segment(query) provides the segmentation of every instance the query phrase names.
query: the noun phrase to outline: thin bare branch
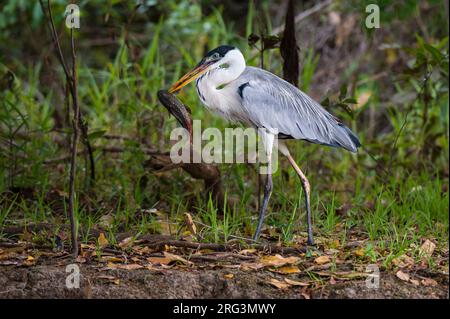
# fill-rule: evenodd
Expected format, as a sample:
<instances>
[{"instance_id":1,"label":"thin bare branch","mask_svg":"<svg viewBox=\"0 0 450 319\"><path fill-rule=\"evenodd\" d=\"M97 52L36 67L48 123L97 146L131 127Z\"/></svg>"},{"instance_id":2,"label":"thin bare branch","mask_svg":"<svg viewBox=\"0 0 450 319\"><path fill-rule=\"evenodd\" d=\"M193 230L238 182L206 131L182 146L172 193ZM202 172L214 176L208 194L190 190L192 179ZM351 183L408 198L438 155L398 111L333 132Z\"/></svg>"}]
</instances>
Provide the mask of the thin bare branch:
<instances>
[{"instance_id":1,"label":"thin bare branch","mask_svg":"<svg viewBox=\"0 0 450 319\"><path fill-rule=\"evenodd\" d=\"M73 93L72 97L73 115L72 125L73 127L73 133L71 149L71 162L70 166L69 189L69 202L68 206L69 210L69 215L71 227L72 251L75 258L78 254L77 225L76 227L74 216L74 202L76 194L75 191L76 166L77 154L77 150L79 138L79 114L77 78L77 71L76 56L73 27L70 32L72 56L72 75Z\"/></svg>"},{"instance_id":2,"label":"thin bare branch","mask_svg":"<svg viewBox=\"0 0 450 319\"><path fill-rule=\"evenodd\" d=\"M326 0L317 4L311 8L302 12L295 17L295 24L299 23L310 16L324 9L333 3L333 0ZM272 30L272 34L276 34L280 33L284 31L284 25L279 25L281 26L276 27Z\"/></svg>"},{"instance_id":3,"label":"thin bare branch","mask_svg":"<svg viewBox=\"0 0 450 319\"><path fill-rule=\"evenodd\" d=\"M45 7L42 0L39 0L40 5L43 13L47 20L49 24L49 28L51 32L53 43L55 47L57 54L57 56L62 66L67 79L70 84L72 83L72 79L63 54L62 51L60 44L59 39L54 22L52 13L50 0L47 0L47 10L46 12ZM71 88L71 85L68 86Z\"/></svg>"},{"instance_id":4,"label":"thin bare branch","mask_svg":"<svg viewBox=\"0 0 450 319\"><path fill-rule=\"evenodd\" d=\"M50 0L47 0L47 11L46 11L42 0L39 0L40 5L43 12L49 24L49 28L51 33L53 42L56 50L58 59L62 65L66 78L68 85L67 85L73 100L77 94L74 83L76 80L71 73L70 75L69 69L66 62L60 45L58 33L57 33L51 9L51 5ZM83 120L83 118L80 110L78 110L78 126L81 130L84 145L85 145L89 158L90 166L90 176L91 182L95 182L95 165L92 148L88 138L88 129L86 124ZM73 36L71 33L71 42L73 42ZM75 51L72 48L72 57ZM73 46L73 43L70 44Z\"/></svg>"}]
</instances>

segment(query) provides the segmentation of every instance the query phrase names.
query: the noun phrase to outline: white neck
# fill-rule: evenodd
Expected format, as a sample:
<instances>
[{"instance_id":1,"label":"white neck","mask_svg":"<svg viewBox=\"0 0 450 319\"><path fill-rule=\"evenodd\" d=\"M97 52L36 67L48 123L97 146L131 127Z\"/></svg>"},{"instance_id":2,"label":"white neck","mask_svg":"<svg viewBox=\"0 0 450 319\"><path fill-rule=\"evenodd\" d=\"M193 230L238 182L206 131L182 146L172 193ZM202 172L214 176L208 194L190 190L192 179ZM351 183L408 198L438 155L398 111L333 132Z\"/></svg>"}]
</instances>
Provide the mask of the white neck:
<instances>
[{"instance_id":1,"label":"white neck","mask_svg":"<svg viewBox=\"0 0 450 319\"><path fill-rule=\"evenodd\" d=\"M235 105L236 99L231 99L234 95L230 92L231 86L227 86L239 77L244 71L246 66L244 57L240 51L236 49L230 51L219 61L215 64L211 66L210 70L203 76L198 79L196 83L198 94L203 104L211 110L230 120L237 120L237 111L235 110L239 108L239 105ZM228 64L228 67L219 67L224 64Z\"/></svg>"},{"instance_id":2,"label":"white neck","mask_svg":"<svg viewBox=\"0 0 450 319\"><path fill-rule=\"evenodd\" d=\"M212 87L217 89L219 87L227 84L237 79L242 73L245 69L246 65L245 60L242 54L238 49L235 49L230 51L217 63L211 66L211 70L207 77L207 81ZM226 68L222 68L219 66L226 64L229 66Z\"/></svg>"}]
</instances>

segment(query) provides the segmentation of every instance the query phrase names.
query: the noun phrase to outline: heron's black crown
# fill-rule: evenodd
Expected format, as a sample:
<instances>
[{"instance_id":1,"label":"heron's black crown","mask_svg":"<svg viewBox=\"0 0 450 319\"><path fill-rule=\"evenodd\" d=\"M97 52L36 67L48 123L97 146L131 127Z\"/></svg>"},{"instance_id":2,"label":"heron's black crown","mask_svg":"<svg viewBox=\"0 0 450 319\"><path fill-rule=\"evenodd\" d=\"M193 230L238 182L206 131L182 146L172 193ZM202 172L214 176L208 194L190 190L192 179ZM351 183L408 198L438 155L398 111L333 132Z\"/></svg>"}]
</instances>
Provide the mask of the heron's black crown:
<instances>
[{"instance_id":1,"label":"heron's black crown","mask_svg":"<svg viewBox=\"0 0 450 319\"><path fill-rule=\"evenodd\" d=\"M222 45L210 51L206 54L206 57L209 57L217 53L221 56L219 57L224 57L227 52L231 50L235 49L235 47L228 45Z\"/></svg>"}]
</instances>

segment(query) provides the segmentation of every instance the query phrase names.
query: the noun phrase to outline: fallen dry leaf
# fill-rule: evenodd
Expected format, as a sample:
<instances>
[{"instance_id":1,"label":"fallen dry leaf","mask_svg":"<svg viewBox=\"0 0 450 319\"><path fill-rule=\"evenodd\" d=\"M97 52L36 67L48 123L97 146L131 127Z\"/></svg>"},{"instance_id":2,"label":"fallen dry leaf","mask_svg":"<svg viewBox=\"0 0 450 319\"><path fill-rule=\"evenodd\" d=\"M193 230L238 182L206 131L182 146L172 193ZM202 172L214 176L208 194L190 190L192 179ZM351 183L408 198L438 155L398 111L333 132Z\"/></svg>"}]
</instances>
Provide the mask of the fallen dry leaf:
<instances>
[{"instance_id":1,"label":"fallen dry leaf","mask_svg":"<svg viewBox=\"0 0 450 319\"><path fill-rule=\"evenodd\" d=\"M331 261L329 257L327 256L320 256L316 258L315 258L314 262L317 264L321 265L324 264L329 263Z\"/></svg>"},{"instance_id":2,"label":"fallen dry leaf","mask_svg":"<svg viewBox=\"0 0 450 319\"><path fill-rule=\"evenodd\" d=\"M184 264L189 265L193 263L183 258L182 257L165 251L164 253L164 257L148 257L147 260L153 264L157 264L166 265L174 261L178 261Z\"/></svg>"},{"instance_id":3,"label":"fallen dry leaf","mask_svg":"<svg viewBox=\"0 0 450 319\"><path fill-rule=\"evenodd\" d=\"M404 281L409 281L410 279L410 278L409 274L405 273L400 270L398 272L397 270L396 276L400 279Z\"/></svg>"},{"instance_id":4,"label":"fallen dry leaf","mask_svg":"<svg viewBox=\"0 0 450 319\"><path fill-rule=\"evenodd\" d=\"M414 279L410 279L409 282L410 282L416 286L419 286L420 284L418 280Z\"/></svg>"},{"instance_id":5,"label":"fallen dry leaf","mask_svg":"<svg viewBox=\"0 0 450 319\"><path fill-rule=\"evenodd\" d=\"M130 270L134 270L138 269L143 268L143 266L138 264L128 264L124 265L119 265L120 270L121 269Z\"/></svg>"},{"instance_id":6,"label":"fallen dry leaf","mask_svg":"<svg viewBox=\"0 0 450 319\"><path fill-rule=\"evenodd\" d=\"M115 264L110 262L107 264L107 268L112 269L119 269L130 270L134 270L138 269L143 268L143 266L138 264Z\"/></svg>"},{"instance_id":7,"label":"fallen dry leaf","mask_svg":"<svg viewBox=\"0 0 450 319\"><path fill-rule=\"evenodd\" d=\"M332 246L330 247L335 249L340 247L340 245L341 245L339 240L337 239L335 239L332 243L331 245Z\"/></svg>"},{"instance_id":8,"label":"fallen dry leaf","mask_svg":"<svg viewBox=\"0 0 450 319\"><path fill-rule=\"evenodd\" d=\"M124 262L124 259L113 256L102 256L101 259L102 261L111 262Z\"/></svg>"},{"instance_id":9,"label":"fallen dry leaf","mask_svg":"<svg viewBox=\"0 0 450 319\"><path fill-rule=\"evenodd\" d=\"M133 238L132 237L128 237L124 239L117 245L122 249L125 249L129 247L130 247L130 244L131 246L133 242Z\"/></svg>"},{"instance_id":10,"label":"fallen dry leaf","mask_svg":"<svg viewBox=\"0 0 450 319\"><path fill-rule=\"evenodd\" d=\"M187 260L182 257L175 254L170 253L166 251L164 252L163 252L165 257L170 258L173 260L182 262L184 264L191 264L193 263Z\"/></svg>"},{"instance_id":11,"label":"fallen dry leaf","mask_svg":"<svg viewBox=\"0 0 450 319\"><path fill-rule=\"evenodd\" d=\"M334 272L333 274L336 278L343 279L349 279L364 278L368 276L369 274L370 273L362 272L353 272L349 271L349 272L344 271L342 272Z\"/></svg>"},{"instance_id":12,"label":"fallen dry leaf","mask_svg":"<svg viewBox=\"0 0 450 319\"><path fill-rule=\"evenodd\" d=\"M306 299L311 299L310 295L308 293L304 292L302 292L301 295Z\"/></svg>"},{"instance_id":13,"label":"fallen dry leaf","mask_svg":"<svg viewBox=\"0 0 450 319\"><path fill-rule=\"evenodd\" d=\"M234 276L234 274L228 273L230 274L226 274L225 273L224 278L228 279L232 279Z\"/></svg>"},{"instance_id":14,"label":"fallen dry leaf","mask_svg":"<svg viewBox=\"0 0 450 319\"><path fill-rule=\"evenodd\" d=\"M36 262L34 257L32 256L28 256L24 262L23 261L23 265L27 266L31 266L35 264Z\"/></svg>"},{"instance_id":15,"label":"fallen dry leaf","mask_svg":"<svg viewBox=\"0 0 450 319\"><path fill-rule=\"evenodd\" d=\"M354 254L359 257L364 257L365 255L365 248L363 247L359 248L358 250L354 251Z\"/></svg>"},{"instance_id":16,"label":"fallen dry leaf","mask_svg":"<svg viewBox=\"0 0 450 319\"><path fill-rule=\"evenodd\" d=\"M273 269L271 269L271 271L282 274L287 274L300 273L300 271L298 267L293 265L286 265L288 266L283 266L279 268Z\"/></svg>"},{"instance_id":17,"label":"fallen dry leaf","mask_svg":"<svg viewBox=\"0 0 450 319\"><path fill-rule=\"evenodd\" d=\"M299 258L297 257L282 257L281 255L277 254L273 256L264 256L259 259L259 262L263 264L265 266L280 267L287 264L293 264L298 262Z\"/></svg>"},{"instance_id":18,"label":"fallen dry leaf","mask_svg":"<svg viewBox=\"0 0 450 319\"><path fill-rule=\"evenodd\" d=\"M16 257L20 255L15 251L8 251L6 252L5 252L1 254L0 255L0 260L2 260L11 259Z\"/></svg>"},{"instance_id":19,"label":"fallen dry leaf","mask_svg":"<svg viewBox=\"0 0 450 319\"><path fill-rule=\"evenodd\" d=\"M188 212L184 213L184 220L187 227L190 233L195 236L197 233L196 227L193 221L192 217Z\"/></svg>"},{"instance_id":20,"label":"fallen dry leaf","mask_svg":"<svg viewBox=\"0 0 450 319\"><path fill-rule=\"evenodd\" d=\"M76 261L75 259L76 263L86 263L87 259L85 257L81 256L77 256Z\"/></svg>"},{"instance_id":21,"label":"fallen dry leaf","mask_svg":"<svg viewBox=\"0 0 450 319\"><path fill-rule=\"evenodd\" d=\"M173 259L165 257L149 257L148 256L147 261L153 264L157 264L166 265L173 261Z\"/></svg>"},{"instance_id":22,"label":"fallen dry leaf","mask_svg":"<svg viewBox=\"0 0 450 319\"><path fill-rule=\"evenodd\" d=\"M363 278L368 276L370 274L363 272L356 272L348 271L336 272L316 271L312 271L316 274L320 276L327 277L334 277L343 280L343 279L350 280L358 278Z\"/></svg>"},{"instance_id":23,"label":"fallen dry leaf","mask_svg":"<svg viewBox=\"0 0 450 319\"><path fill-rule=\"evenodd\" d=\"M438 283L434 280L430 278L425 278L421 280L421 284L424 286L436 286Z\"/></svg>"},{"instance_id":24,"label":"fallen dry leaf","mask_svg":"<svg viewBox=\"0 0 450 319\"><path fill-rule=\"evenodd\" d=\"M410 267L414 265L414 259L404 254L405 255L402 255L393 259L392 262L395 266L402 268Z\"/></svg>"},{"instance_id":25,"label":"fallen dry leaf","mask_svg":"<svg viewBox=\"0 0 450 319\"><path fill-rule=\"evenodd\" d=\"M2 260L4 261L0 261L0 265L18 265L19 263L19 261L7 260Z\"/></svg>"},{"instance_id":26,"label":"fallen dry leaf","mask_svg":"<svg viewBox=\"0 0 450 319\"><path fill-rule=\"evenodd\" d=\"M240 265L240 269L244 271L251 270L258 270L264 267L265 267L265 265L261 263L254 263L242 262Z\"/></svg>"},{"instance_id":27,"label":"fallen dry leaf","mask_svg":"<svg viewBox=\"0 0 450 319\"><path fill-rule=\"evenodd\" d=\"M309 283L297 281L291 280L292 279L285 278L284 281L290 285L295 286L309 286Z\"/></svg>"},{"instance_id":28,"label":"fallen dry leaf","mask_svg":"<svg viewBox=\"0 0 450 319\"><path fill-rule=\"evenodd\" d=\"M150 248L147 246L141 247L143 246L135 246L132 248L133 252L134 252L140 255L146 254L150 252Z\"/></svg>"},{"instance_id":29,"label":"fallen dry leaf","mask_svg":"<svg viewBox=\"0 0 450 319\"><path fill-rule=\"evenodd\" d=\"M98 238L98 245L101 247L99 248L104 248L108 246L109 243L104 234L105 233L100 233L99 237Z\"/></svg>"},{"instance_id":30,"label":"fallen dry leaf","mask_svg":"<svg viewBox=\"0 0 450 319\"><path fill-rule=\"evenodd\" d=\"M89 244L85 244L81 243L80 246L82 250L95 250L96 246L95 248L95 245Z\"/></svg>"},{"instance_id":31,"label":"fallen dry leaf","mask_svg":"<svg viewBox=\"0 0 450 319\"><path fill-rule=\"evenodd\" d=\"M99 279L112 280L113 280L117 279L113 276L103 275L101 275L96 277Z\"/></svg>"},{"instance_id":32,"label":"fallen dry leaf","mask_svg":"<svg viewBox=\"0 0 450 319\"><path fill-rule=\"evenodd\" d=\"M252 254L256 252L256 249L243 249L245 250L241 250L239 253L239 254L244 255Z\"/></svg>"},{"instance_id":33,"label":"fallen dry leaf","mask_svg":"<svg viewBox=\"0 0 450 319\"><path fill-rule=\"evenodd\" d=\"M422 257L426 258L430 258L432 255L436 247L436 246L434 243L427 239L422 245L419 250L419 253Z\"/></svg>"},{"instance_id":34,"label":"fallen dry leaf","mask_svg":"<svg viewBox=\"0 0 450 319\"><path fill-rule=\"evenodd\" d=\"M274 278L271 278L268 283L274 286L279 289L285 289L291 286L291 285L285 282L280 281Z\"/></svg>"}]
</instances>

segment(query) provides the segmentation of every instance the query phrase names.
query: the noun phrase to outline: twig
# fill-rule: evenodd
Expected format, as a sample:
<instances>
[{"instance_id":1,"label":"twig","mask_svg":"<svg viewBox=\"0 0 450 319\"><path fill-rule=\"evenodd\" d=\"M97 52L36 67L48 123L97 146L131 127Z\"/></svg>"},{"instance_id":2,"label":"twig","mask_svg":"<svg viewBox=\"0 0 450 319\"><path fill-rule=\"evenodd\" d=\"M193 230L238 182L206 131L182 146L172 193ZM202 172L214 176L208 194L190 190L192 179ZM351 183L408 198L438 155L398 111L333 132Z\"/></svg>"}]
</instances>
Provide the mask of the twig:
<instances>
[{"instance_id":1,"label":"twig","mask_svg":"<svg viewBox=\"0 0 450 319\"><path fill-rule=\"evenodd\" d=\"M145 245L152 249L163 250L166 246L172 246L182 248L187 248L199 250L206 249L217 251L233 251L240 250L244 247L246 248L250 247L260 251L265 251L269 253L296 254L306 252L307 248L305 247L293 248L295 247L282 247L274 245L266 244L252 245L248 245L244 246L239 244L226 244L204 243L193 242L178 240L166 240L156 241L150 236L143 236L141 239L141 243L148 243Z\"/></svg>"},{"instance_id":2,"label":"twig","mask_svg":"<svg viewBox=\"0 0 450 319\"><path fill-rule=\"evenodd\" d=\"M48 14L47 14L44 6L42 0L39 0L40 5L45 17L49 23L49 27L51 32L52 38L57 54L57 56L63 68L68 84L67 86L70 92L73 100L76 93L74 86L75 81L76 83L76 79L74 79L74 74L70 74L68 67L63 54L54 22L53 15L51 9L50 0L47 0L47 8ZM83 142L87 150L89 156L91 172L91 182L95 182L95 165L93 155L92 148L88 139L88 130L86 124L84 123L82 115L79 109L78 120L78 126L81 127L81 130L83 138ZM73 35L71 33L71 39L73 39ZM74 31L72 27L71 32Z\"/></svg>"},{"instance_id":3,"label":"twig","mask_svg":"<svg viewBox=\"0 0 450 319\"><path fill-rule=\"evenodd\" d=\"M222 252L229 251L227 252L238 251L248 248L252 248L260 251L264 251L269 253L292 254L297 254L307 252L307 247L285 247L268 244L255 244L257 245L238 243L223 244L192 242L190 241L176 240L169 236L155 235L148 235L139 236L136 238L141 243L152 249L159 250L164 250L166 246L172 246L180 248L186 248L198 250L205 249ZM12 236L16 236L25 232L38 232L44 230L51 233L56 229L55 225L47 223L38 223L19 226L11 226L0 228L0 233ZM83 236L98 237L103 231L95 228L91 228L87 230L82 229L79 231L85 235ZM118 241L131 235L128 233L120 233L115 236ZM66 225L59 225L59 230L64 230L69 227Z\"/></svg>"},{"instance_id":4,"label":"twig","mask_svg":"<svg viewBox=\"0 0 450 319\"><path fill-rule=\"evenodd\" d=\"M334 2L332 1L334 0L327 0L320 3L309 9L304 11L296 16L294 22L295 20L295 24L297 24L308 17L317 12L325 8ZM272 30L272 34L276 34L280 33L284 31L284 25L279 25L281 26L276 27Z\"/></svg>"},{"instance_id":5,"label":"twig","mask_svg":"<svg viewBox=\"0 0 450 319\"><path fill-rule=\"evenodd\" d=\"M79 126L81 129L82 136L84 145L85 145L87 152L89 160L90 166L90 180L91 184L95 182L96 178L95 167L95 163L93 155L93 149L90 143L88 136L88 129L87 125L84 120L83 120L81 111L79 111Z\"/></svg>"},{"instance_id":6,"label":"twig","mask_svg":"<svg viewBox=\"0 0 450 319\"><path fill-rule=\"evenodd\" d=\"M69 202L68 206L71 229L72 252L75 259L78 254L78 249L77 228L75 224L74 213L75 182L76 172L77 147L79 138L79 124L80 116L78 100L77 75L76 54L74 40L73 28L71 28L70 37L72 56L72 73L70 73L63 55L53 18L50 0L47 0L47 6L48 16L47 18L42 0L39 0L43 12L49 22L50 28L52 35L53 42L55 46L58 58L63 68L72 98L73 110L73 121L72 119L73 132L71 148L71 160L69 180Z\"/></svg>"},{"instance_id":7,"label":"twig","mask_svg":"<svg viewBox=\"0 0 450 319\"><path fill-rule=\"evenodd\" d=\"M62 66L67 79L69 80L70 84L72 83L72 78L70 74L61 49L58 36L54 22L50 4L50 0L47 0L47 4L48 16L45 10L44 4L43 4L42 0L39 0L40 4L42 10L44 15L49 23L49 27L52 35L52 39L57 53L57 56ZM68 86L71 91L73 89L71 85Z\"/></svg>"},{"instance_id":8,"label":"twig","mask_svg":"<svg viewBox=\"0 0 450 319\"><path fill-rule=\"evenodd\" d=\"M232 253L215 253L212 255L192 255L186 256L184 257L188 260L196 260L194 259L206 261L213 262L221 261L225 259L237 259L248 260L252 260L256 259L256 256L248 256Z\"/></svg>"},{"instance_id":9,"label":"twig","mask_svg":"<svg viewBox=\"0 0 450 319\"><path fill-rule=\"evenodd\" d=\"M69 201L68 205L71 228L71 232L72 250L74 257L78 256L78 252L77 227L75 223L74 214L75 181L76 174L76 170L77 150L79 138L79 111L78 98L77 75L76 53L75 48L74 39L73 28L71 28L70 35L71 40L72 60L72 79L73 93L72 97L73 115L73 119L72 123L73 127L73 134L71 150L71 162L70 166L69 189Z\"/></svg>"}]
</instances>

